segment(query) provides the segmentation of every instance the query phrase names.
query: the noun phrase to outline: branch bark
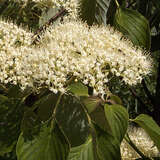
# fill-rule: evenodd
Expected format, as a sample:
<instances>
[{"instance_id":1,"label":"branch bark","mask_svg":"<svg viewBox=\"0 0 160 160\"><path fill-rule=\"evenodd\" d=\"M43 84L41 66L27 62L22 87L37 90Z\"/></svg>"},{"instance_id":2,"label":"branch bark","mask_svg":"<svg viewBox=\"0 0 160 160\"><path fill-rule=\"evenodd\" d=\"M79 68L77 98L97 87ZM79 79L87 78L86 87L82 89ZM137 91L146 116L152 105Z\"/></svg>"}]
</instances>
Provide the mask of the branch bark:
<instances>
[{"instance_id":1,"label":"branch bark","mask_svg":"<svg viewBox=\"0 0 160 160\"><path fill-rule=\"evenodd\" d=\"M33 42L32 43L32 44L36 44L36 43L39 39L40 38L40 34L55 21L59 18L64 16L69 12L67 10L63 8L64 9L62 9L55 15L51 18L50 18L48 22L47 22L37 30L34 34L32 38L34 38Z\"/></svg>"}]
</instances>

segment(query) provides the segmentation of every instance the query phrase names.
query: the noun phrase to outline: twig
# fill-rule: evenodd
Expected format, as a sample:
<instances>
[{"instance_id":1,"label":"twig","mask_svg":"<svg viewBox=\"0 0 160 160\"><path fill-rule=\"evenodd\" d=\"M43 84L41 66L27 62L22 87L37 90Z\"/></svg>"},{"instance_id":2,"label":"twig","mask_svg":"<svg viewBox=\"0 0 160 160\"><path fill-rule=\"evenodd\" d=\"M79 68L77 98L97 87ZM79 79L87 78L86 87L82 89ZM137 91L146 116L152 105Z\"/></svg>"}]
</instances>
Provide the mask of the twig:
<instances>
[{"instance_id":1,"label":"twig","mask_svg":"<svg viewBox=\"0 0 160 160\"><path fill-rule=\"evenodd\" d=\"M51 18L50 18L48 22L47 22L37 30L34 34L32 38L34 38L35 36L35 38L32 43L33 44L37 44L35 43L39 40L41 32L45 30L47 30L45 29L49 26L55 21L59 18L64 16L69 12L67 10L63 8L64 9L62 9L55 15Z\"/></svg>"},{"instance_id":2,"label":"twig","mask_svg":"<svg viewBox=\"0 0 160 160\"><path fill-rule=\"evenodd\" d=\"M118 8L119 8L120 5L119 4L117 0L115 0L115 2Z\"/></svg>"}]
</instances>

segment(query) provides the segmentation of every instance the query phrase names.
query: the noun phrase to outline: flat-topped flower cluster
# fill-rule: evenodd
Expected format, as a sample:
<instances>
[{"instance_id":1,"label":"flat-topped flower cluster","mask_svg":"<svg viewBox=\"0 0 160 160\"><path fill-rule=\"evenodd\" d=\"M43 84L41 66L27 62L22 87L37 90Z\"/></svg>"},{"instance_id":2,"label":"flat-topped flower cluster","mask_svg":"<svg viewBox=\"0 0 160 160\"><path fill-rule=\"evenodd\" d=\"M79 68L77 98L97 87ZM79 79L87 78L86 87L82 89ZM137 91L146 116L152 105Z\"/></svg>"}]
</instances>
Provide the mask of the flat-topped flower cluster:
<instances>
[{"instance_id":1,"label":"flat-topped flower cluster","mask_svg":"<svg viewBox=\"0 0 160 160\"><path fill-rule=\"evenodd\" d=\"M0 20L0 81L4 83L7 83L11 81L11 82L16 84L16 78L14 72L14 63L15 57L19 54L17 50L21 47L26 47L30 46L32 42L30 38L34 35L32 33L18 27L12 23L9 23L2 20Z\"/></svg>"},{"instance_id":2,"label":"flat-topped flower cluster","mask_svg":"<svg viewBox=\"0 0 160 160\"><path fill-rule=\"evenodd\" d=\"M37 89L41 87L46 87L55 93L59 92L67 92L66 84L69 78L73 76L81 82L94 88L97 93L104 94L106 91L107 83L112 76L118 76L127 84L134 85L141 81L144 75L148 74L151 70L151 64L149 56L144 54L140 48L134 48L130 41L122 38L122 34L116 31L112 28L108 26L107 27L103 26L99 27L97 26L89 27L84 23L75 21L62 23L48 29L37 47L29 47L31 43L31 33L28 33L21 29L16 27L12 24L8 24L5 22L0 21L0 34L2 35L1 41L5 44L0 51L0 66L1 74L0 78L1 82L6 83L11 82L9 83L19 84L22 88L31 87ZM16 43L20 43L22 44L20 48L16 48ZM9 48L11 43L13 47Z\"/></svg>"}]
</instances>

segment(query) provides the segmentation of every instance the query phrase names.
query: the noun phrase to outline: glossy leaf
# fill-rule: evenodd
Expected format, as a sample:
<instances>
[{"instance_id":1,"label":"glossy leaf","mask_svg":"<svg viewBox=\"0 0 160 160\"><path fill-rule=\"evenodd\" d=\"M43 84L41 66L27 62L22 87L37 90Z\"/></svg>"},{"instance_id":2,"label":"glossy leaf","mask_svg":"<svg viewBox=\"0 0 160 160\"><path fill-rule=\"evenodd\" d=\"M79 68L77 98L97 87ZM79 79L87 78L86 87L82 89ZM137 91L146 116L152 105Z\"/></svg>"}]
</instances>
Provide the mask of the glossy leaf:
<instances>
[{"instance_id":1,"label":"glossy leaf","mask_svg":"<svg viewBox=\"0 0 160 160\"><path fill-rule=\"evenodd\" d=\"M71 150L69 154L68 160L94 160L93 146L92 141L92 137L89 137L85 143L79 146L71 148Z\"/></svg>"},{"instance_id":2,"label":"glossy leaf","mask_svg":"<svg viewBox=\"0 0 160 160\"><path fill-rule=\"evenodd\" d=\"M116 138L115 138L110 134L101 129L100 127L95 124L94 125L96 131L96 135L97 151L98 155L100 159L101 160L121 160L120 149L120 144Z\"/></svg>"},{"instance_id":3,"label":"glossy leaf","mask_svg":"<svg viewBox=\"0 0 160 160\"><path fill-rule=\"evenodd\" d=\"M39 134L34 137L34 139L30 140L24 138L22 132L18 140L16 151L18 160L66 160L69 152L69 146L68 142L63 134L60 129L58 125L55 122L53 129L48 125L47 124L43 125L41 129Z\"/></svg>"},{"instance_id":4,"label":"glossy leaf","mask_svg":"<svg viewBox=\"0 0 160 160\"><path fill-rule=\"evenodd\" d=\"M108 122L106 118L105 119L104 107L99 106L92 112L91 112L90 116L92 121L94 121L102 130L112 133L111 130L111 129Z\"/></svg>"},{"instance_id":5,"label":"glossy leaf","mask_svg":"<svg viewBox=\"0 0 160 160\"><path fill-rule=\"evenodd\" d=\"M119 97L115 95L111 95L110 98L110 100L114 103L112 104L117 104L122 105L122 101Z\"/></svg>"},{"instance_id":6,"label":"glossy leaf","mask_svg":"<svg viewBox=\"0 0 160 160\"><path fill-rule=\"evenodd\" d=\"M87 116L84 110L84 107L80 100L74 96L70 95L63 95L61 99L61 101L57 109L56 119L62 128L65 134L68 138L70 142L72 147L80 145L84 143L88 134L88 121Z\"/></svg>"},{"instance_id":7,"label":"glossy leaf","mask_svg":"<svg viewBox=\"0 0 160 160\"><path fill-rule=\"evenodd\" d=\"M24 105L22 104L21 103L19 99L9 98L5 97L7 96L0 95L0 154L4 154L8 152L11 152L14 148L20 133L20 128L21 120L23 115Z\"/></svg>"},{"instance_id":8,"label":"glossy leaf","mask_svg":"<svg viewBox=\"0 0 160 160\"><path fill-rule=\"evenodd\" d=\"M29 108L26 108L26 112L25 110L21 125L21 131L23 132L23 136L26 138L27 137L28 139L32 139L33 137L33 136L38 134L40 130L40 125L41 123L38 116Z\"/></svg>"},{"instance_id":9,"label":"glossy leaf","mask_svg":"<svg viewBox=\"0 0 160 160\"><path fill-rule=\"evenodd\" d=\"M105 109L105 115L111 129L113 135L120 143L124 137L128 127L129 116L127 110L122 106L117 104L111 105L106 104L104 107Z\"/></svg>"},{"instance_id":10,"label":"glossy leaf","mask_svg":"<svg viewBox=\"0 0 160 160\"><path fill-rule=\"evenodd\" d=\"M109 4L109 1L107 0L80 0L80 4L79 9L80 19L81 17L83 21L87 22L88 25L92 25L94 23L103 24L101 23L106 24L106 16Z\"/></svg>"},{"instance_id":11,"label":"glossy leaf","mask_svg":"<svg viewBox=\"0 0 160 160\"><path fill-rule=\"evenodd\" d=\"M147 48L145 49L150 49L150 43L151 43L149 23L148 23L147 19L138 12L137 11L125 8L119 7L116 12L114 21L114 25L118 30L124 34L132 41L134 45L138 45L139 46Z\"/></svg>"},{"instance_id":12,"label":"glossy leaf","mask_svg":"<svg viewBox=\"0 0 160 160\"><path fill-rule=\"evenodd\" d=\"M101 98L93 96L88 97L83 98L83 100L82 100L87 109L89 113L93 112L96 108L97 107L100 105L101 105L102 101Z\"/></svg>"},{"instance_id":13,"label":"glossy leaf","mask_svg":"<svg viewBox=\"0 0 160 160\"><path fill-rule=\"evenodd\" d=\"M117 5L115 0L110 0L109 3L110 1L107 13L107 17L106 21L107 19L107 24L110 24L112 27L113 23L115 14L116 13ZM118 0L119 3L120 1L119 5L120 3L120 6L125 7L126 5L126 0L119 0L121 1Z\"/></svg>"},{"instance_id":14,"label":"glossy leaf","mask_svg":"<svg viewBox=\"0 0 160 160\"><path fill-rule=\"evenodd\" d=\"M74 95L79 96L88 96L88 87L84 85L80 82L75 82L71 84L71 86L70 84L68 88L70 92L72 92Z\"/></svg>"},{"instance_id":15,"label":"glossy leaf","mask_svg":"<svg viewBox=\"0 0 160 160\"><path fill-rule=\"evenodd\" d=\"M30 93L31 95L32 90L30 89L25 89L23 92L21 89L18 85L11 85L11 87L10 85L8 89L7 96L10 98L21 98L21 99L29 95Z\"/></svg>"},{"instance_id":16,"label":"glossy leaf","mask_svg":"<svg viewBox=\"0 0 160 160\"><path fill-rule=\"evenodd\" d=\"M43 97L38 101L34 104L34 108L36 105L38 109L37 108L37 113L40 119L40 120L45 121L49 119L52 114L54 108L56 104L58 98L58 94L51 93Z\"/></svg>"},{"instance_id":17,"label":"glossy leaf","mask_svg":"<svg viewBox=\"0 0 160 160\"><path fill-rule=\"evenodd\" d=\"M149 116L144 114L140 114L142 115L137 116L133 121L140 125L147 133L153 141L159 150L160 150L160 128L152 118L152 117Z\"/></svg>"}]
</instances>

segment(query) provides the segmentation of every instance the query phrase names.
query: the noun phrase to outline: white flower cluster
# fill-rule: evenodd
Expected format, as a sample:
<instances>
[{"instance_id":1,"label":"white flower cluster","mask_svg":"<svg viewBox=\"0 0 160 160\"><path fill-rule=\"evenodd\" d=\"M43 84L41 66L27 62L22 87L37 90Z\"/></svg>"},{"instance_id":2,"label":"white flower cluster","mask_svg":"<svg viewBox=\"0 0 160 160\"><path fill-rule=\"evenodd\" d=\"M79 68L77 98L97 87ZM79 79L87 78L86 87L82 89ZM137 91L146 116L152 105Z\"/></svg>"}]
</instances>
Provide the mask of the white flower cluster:
<instances>
[{"instance_id":1,"label":"white flower cluster","mask_svg":"<svg viewBox=\"0 0 160 160\"><path fill-rule=\"evenodd\" d=\"M12 78L14 70L13 69L14 63L14 59L18 52L17 51L18 47L27 47L31 44L32 40L31 42L32 33L26 31L18 27L12 23L8 23L4 21L0 20L0 81L4 83L9 83L7 82L11 81L14 83L16 83L15 79L13 76Z\"/></svg>"},{"instance_id":2,"label":"white flower cluster","mask_svg":"<svg viewBox=\"0 0 160 160\"><path fill-rule=\"evenodd\" d=\"M130 85L134 85L142 80L143 76L149 73L151 69L151 63L147 55L144 55L142 49L134 48L130 41L123 39L121 34L110 27L100 27L94 26L90 28L85 24L80 22L66 22L66 23L57 25L51 28L45 33L44 37L41 41L40 47L34 48L21 48L19 52L16 54L10 70L14 74L9 78L15 77L16 81L24 88L28 86L33 87L39 87L46 86L52 91L56 93L59 91L64 92L66 91L66 83L70 76L74 76L83 83L88 85L94 88L97 93L105 94L106 90L106 85L112 75L117 76L121 78L125 83ZM3 54L6 55L5 51Z\"/></svg>"},{"instance_id":3,"label":"white flower cluster","mask_svg":"<svg viewBox=\"0 0 160 160\"><path fill-rule=\"evenodd\" d=\"M147 134L142 128L130 127L129 128L128 133L130 137L130 138L133 142L143 154L149 157L156 157L160 155L160 154L156 146L154 146L154 143ZM137 159L140 158L140 157L128 143L124 140L123 139L121 146L121 151L122 159L125 160Z\"/></svg>"}]
</instances>

